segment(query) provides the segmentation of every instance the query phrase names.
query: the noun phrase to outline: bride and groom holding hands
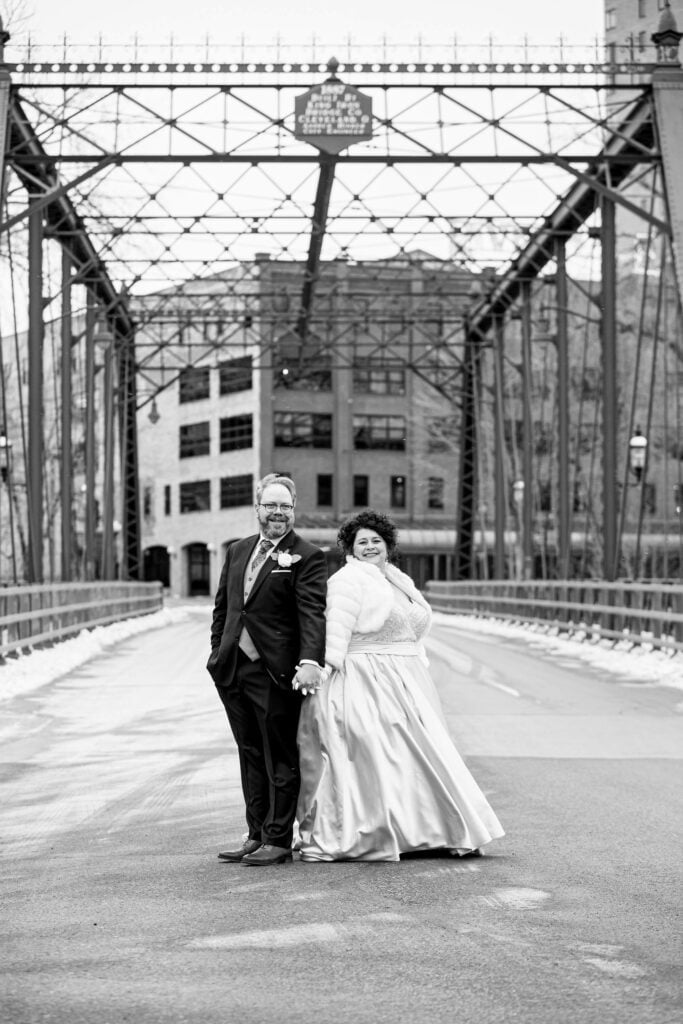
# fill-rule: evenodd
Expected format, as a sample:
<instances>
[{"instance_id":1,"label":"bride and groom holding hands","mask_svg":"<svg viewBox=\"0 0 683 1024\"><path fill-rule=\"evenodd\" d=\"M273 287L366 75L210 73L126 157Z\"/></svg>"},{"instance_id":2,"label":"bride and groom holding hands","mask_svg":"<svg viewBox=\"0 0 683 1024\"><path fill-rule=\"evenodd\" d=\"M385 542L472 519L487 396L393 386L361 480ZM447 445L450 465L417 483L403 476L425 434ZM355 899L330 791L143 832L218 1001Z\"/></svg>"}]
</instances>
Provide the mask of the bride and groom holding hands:
<instances>
[{"instance_id":1,"label":"bride and groom holding hands","mask_svg":"<svg viewBox=\"0 0 683 1024\"><path fill-rule=\"evenodd\" d=\"M207 666L225 708L238 751L248 833L247 838L217 856L223 861L263 867L292 860L292 846L306 862L345 860L397 861L401 855L433 849L472 854L504 831L450 739L420 639L430 627L431 610L414 583L391 562L397 543L397 529L388 517L368 509L343 523L337 541L347 561L329 580L324 552L293 532L297 491L291 478L272 473L259 482L256 495L258 534L233 542L228 549L216 595L211 632L211 652Z\"/></svg>"}]
</instances>

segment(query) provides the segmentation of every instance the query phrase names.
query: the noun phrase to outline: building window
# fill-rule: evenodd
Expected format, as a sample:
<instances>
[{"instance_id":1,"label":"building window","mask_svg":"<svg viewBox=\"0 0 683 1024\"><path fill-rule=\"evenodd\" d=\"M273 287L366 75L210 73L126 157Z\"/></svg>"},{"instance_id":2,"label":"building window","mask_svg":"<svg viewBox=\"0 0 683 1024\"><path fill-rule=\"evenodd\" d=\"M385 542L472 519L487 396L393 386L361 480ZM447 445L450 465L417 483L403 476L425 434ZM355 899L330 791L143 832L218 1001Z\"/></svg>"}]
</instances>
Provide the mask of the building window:
<instances>
[{"instance_id":1,"label":"building window","mask_svg":"<svg viewBox=\"0 0 683 1024\"><path fill-rule=\"evenodd\" d=\"M427 422L427 451L432 452L453 452L457 447L457 441L456 436L458 427L454 416L430 418Z\"/></svg>"},{"instance_id":2,"label":"building window","mask_svg":"<svg viewBox=\"0 0 683 1024\"><path fill-rule=\"evenodd\" d=\"M587 511L588 507L588 502L586 489L582 481L578 480L574 480L573 491L572 511L578 513Z\"/></svg>"},{"instance_id":3,"label":"building window","mask_svg":"<svg viewBox=\"0 0 683 1024\"><path fill-rule=\"evenodd\" d=\"M228 508L249 505L253 502L253 474L243 474L234 476L220 478L220 508Z\"/></svg>"},{"instance_id":4,"label":"building window","mask_svg":"<svg viewBox=\"0 0 683 1024\"><path fill-rule=\"evenodd\" d=\"M369 503L369 477L366 475L354 475L353 480L353 502L354 506L367 506Z\"/></svg>"},{"instance_id":5,"label":"building window","mask_svg":"<svg viewBox=\"0 0 683 1024\"><path fill-rule=\"evenodd\" d=\"M445 482L443 478L437 477L428 477L428 507L431 509L444 509L444 488Z\"/></svg>"},{"instance_id":6,"label":"building window","mask_svg":"<svg viewBox=\"0 0 683 1024\"><path fill-rule=\"evenodd\" d=\"M391 476L390 487L390 503L392 508L405 508L406 504L406 482L404 476Z\"/></svg>"},{"instance_id":7,"label":"building window","mask_svg":"<svg viewBox=\"0 0 683 1024\"><path fill-rule=\"evenodd\" d=\"M552 511L552 490L550 482L546 481L541 481L539 484L539 511L548 513Z\"/></svg>"},{"instance_id":8,"label":"building window","mask_svg":"<svg viewBox=\"0 0 683 1024\"><path fill-rule=\"evenodd\" d=\"M642 18L646 17L647 13L647 0L638 0L638 17Z\"/></svg>"},{"instance_id":9,"label":"building window","mask_svg":"<svg viewBox=\"0 0 683 1024\"><path fill-rule=\"evenodd\" d=\"M332 447L332 416L329 414L277 412L274 415L274 445L282 447L298 447L328 449Z\"/></svg>"},{"instance_id":10,"label":"building window","mask_svg":"<svg viewBox=\"0 0 683 1024\"><path fill-rule=\"evenodd\" d=\"M147 519L151 518L153 509L153 488L149 485L145 485L143 491L143 517Z\"/></svg>"},{"instance_id":11,"label":"building window","mask_svg":"<svg viewBox=\"0 0 683 1024\"><path fill-rule=\"evenodd\" d=\"M674 493L674 510L679 517L683 511L683 484L679 483L675 484L673 489Z\"/></svg>"},{"instance_id":12,"label":"building window","mask_svg":"<svg viewBox=\"0 0 683 1024\"><path fill-rule=\"evenodd\" d=\"M318 391L330 391L332 384L331 350L324 346L315 335L310 334L303 344L298 334L290 331L277 340L273 353L273 382L275 388L286 388L295 390Z\"/></svg>"},{"instance_id":13,"label":"building window","mask_svg":"<svg viewBox=\"0 0 683 1024\"><path fill-rule=\"evenodd\" d=\"M171 516L171 485L164 485L164 516Z\"/></svg>"},{"instance_id":14,"label":"building window","mask_svg":"<svg viewBox=\"0 0 683 1024\"><path fill-rule=\"evenodd\" d=\"M605 26L607 31L611 30L616 29L617 23L617 13L616 8L611 8L606 10L605 21Z\"/></svg>"},{"instance_id":15,"label":"building window","mask_svg":"<svg viewBox=\"0 0 683 1024\"><path fill-rule=\"evenodd\" d=\"M656 512L656 485L653 483L647 482L643 484L643 505L645 513L654 515Z\"/></svg>"},{"instance_id":16,"label":"building window","mask_svg":"<svg viewBox=\"0 0 683 1024\"><path fill-rule=\"evenodd\" d=\"M180 372L179 379L179 403L185 403L208 398L210 394L210 367L187 367Z\"/></svg>"},{"instance_id":17,"label":"building window","mask_svg":"<svg viewBox=\"0 0 683 1024\"><path fill-rule=\"evenodd\" d=\"M405 368L373 365L370 359L353 368L353 388L355 393L361 393L395 395L405 395Z\"/></svg>"},{"instance_id":18,"label":"building window","mask_svg":"<svg viewBox=\"0 0 683 1024\"><path fill-rule=\"evenodd\" d=\"M524 433L524 424L522 419L516 418L514 419L505 419L503 425L504 439L506 447L510 450L518 450L523 447Z\"/></svg>"},{"instance_id":19,"label":"building window","mask_svg":"<svg viewBox=\"0 0 683 1024\"><path fill-rule=\"evenodd\" d=\"M206 455L210 453L210 425L208 420L200 423L181 425L179 432L179 458L185 458Z\"/></svg>"},{"instance_id":20,"label":"building window","mask_svg":"<svg viewBox=\"0 0 683 1024\"><path fill-rule=\"evenodd\" d=\"M645 31L640 31L638 34L638 48L639 52L644 52L646 48L648 41L648 33Z\"/></svg>"},{"instance_id":21,"label":"building window","mask_svg":"<svg viewBox=\"0 0 683 1024\"><path fill-rule=\"evenodd\" d=\"M211 503L210 486L210 480L204 480L200 481L186 482L180 484L180 514L195 512L209 511Z\"/></svg>"},{"instance_id":22,"label":"building window","mask_svg":"<svg viewBox=\"0 0 683 1024\"><path fill-rule=\"evenodd\" d=\"M233 450L249 448L253 447L253 419L251 414L229 417L220 419L220 451L224 452Z\"/></svg>"},{"instance_id":23,"label":"building window","mask_svg":"<svg viewBox=\"0 0 683 1024\"><path fill-rule=\"evenodd\" d=\"M401 416L377 415L354 415L353 420L354 448L358 450L367 449L406 450L406 439L405 418Z\"/></svg>"},{"instance_id":24,"label":"building window","mask_svg":"<svg viewBox=\"0 0 683 1024\"><path fill-rule=\"evenodd\" d=\"M247 355L219 363L219 394L223 395L252 389L252 355Z\"/></svg>"},{"instance_id":25,"label":"building window","mask_svg":"<svg viewBox=\"0 0 683 1024\"><path fill-rule=\"evenodd\" d=\"M331 506L333 503L333 478L332 474L318 474L317 479L317 506Z\"/></svg>"},{"instance_id":26,"label":"building window","mask_svg":"<svg viewBox=\"0 0 683 1024\"><path fill-rule=\"evenodd\" d=\"M533 425L534 437L534 448L535 454L540 456L550 454L553 447L553 427L549 424L542 421L534 421Z\"/></svg>"},{"instance_id":27,"label":"building window","mask_svg":"<svg viewBox=\"0 0 683 1024\"><path fill-rule=\"evenodd\" d=\"M601 372L599 368L595 367L585 367L581 369L574 367L571 372L571 382L573 387L581 399L586 400L597 400L601 394Z\"/></svg>"}]
</instances>

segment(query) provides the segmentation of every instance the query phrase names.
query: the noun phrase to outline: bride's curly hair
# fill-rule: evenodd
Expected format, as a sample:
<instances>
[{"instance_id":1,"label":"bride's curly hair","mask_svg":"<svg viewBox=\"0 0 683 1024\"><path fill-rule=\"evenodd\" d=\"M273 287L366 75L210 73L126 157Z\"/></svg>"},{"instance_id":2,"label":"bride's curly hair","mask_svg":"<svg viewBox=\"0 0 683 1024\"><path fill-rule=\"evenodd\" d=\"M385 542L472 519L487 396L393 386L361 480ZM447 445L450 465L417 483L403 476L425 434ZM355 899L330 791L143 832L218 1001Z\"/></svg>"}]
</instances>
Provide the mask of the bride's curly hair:
<instances>
[{"instance_id":1,"label":"bride's curly hair","mask_svg":"<svg viewBox=\"0 0 683 1024\"><path fill-rule=\"evenodd\" d=\"M356 535L360 529L374 530L384 541L387 547L388 558L392 559L398 547L398 532L397 528L390 518L384 514L369 508L358 513L343 523L338 532L337 543L344 555L352 554Z\"/></svg>"}]
</instances>

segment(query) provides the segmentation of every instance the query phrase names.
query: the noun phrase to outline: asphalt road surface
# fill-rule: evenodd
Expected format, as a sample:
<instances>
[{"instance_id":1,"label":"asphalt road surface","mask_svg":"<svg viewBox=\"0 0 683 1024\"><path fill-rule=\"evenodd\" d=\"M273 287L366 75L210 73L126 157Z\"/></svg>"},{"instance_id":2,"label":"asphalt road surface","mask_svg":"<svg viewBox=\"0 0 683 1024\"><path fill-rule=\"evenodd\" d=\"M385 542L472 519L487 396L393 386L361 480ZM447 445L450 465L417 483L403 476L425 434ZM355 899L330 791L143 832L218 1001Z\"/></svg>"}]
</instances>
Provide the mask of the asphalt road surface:
<instances>
[{"instance_id":1,"label":"asphalt road surface","mask_svg":"<svg viewBox=\"0 0 683 1024\"><path fill-rule=\"evenodd\" d=\"M392 864L289 864L263 870L219 863L215 853L244 831L237 759L222 711L205 670L210 609L204 604L183 624L139 635L50 685L3 703L0 730L2 879L0 1015L3 1024L215 1024L345 1024L479 1021L483 1024L680 1024L683 1019L683 693L674 689L607 676L567 657L553 659L528 641L495 638L442 626L435 628L428 649L453 737L507 830L506 838L491 845L481 860L423 857Z\"/></svg>"}]
</instances>

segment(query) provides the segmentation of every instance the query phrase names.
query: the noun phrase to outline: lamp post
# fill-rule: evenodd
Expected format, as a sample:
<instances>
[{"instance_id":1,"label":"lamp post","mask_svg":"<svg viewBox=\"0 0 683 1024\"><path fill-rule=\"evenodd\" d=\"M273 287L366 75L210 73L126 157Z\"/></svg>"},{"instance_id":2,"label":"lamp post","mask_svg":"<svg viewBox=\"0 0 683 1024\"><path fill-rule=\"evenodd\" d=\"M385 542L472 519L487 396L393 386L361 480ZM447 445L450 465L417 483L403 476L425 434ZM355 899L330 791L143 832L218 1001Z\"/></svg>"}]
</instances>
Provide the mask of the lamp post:
<instances>
[{"instance_id":1,"label":"lamp post","mask_svg":"<svg viewBox=\"0 0 683 1024\"><path fill-rule=\"evenodd\" d=\"M149 421L154 425L158 422L161 417L157 407L156 398L153 398L150 410L148 416Z\"/></svg>"},{"instance_id":2,"label":"lamp post","mask_svg":"<svg viewBox=\"0 0 683 1024\"><path fill-rule=\"evenodd\" d=\"M3 432L0 436L0 476L5 484L11 471L12 453L13 443Z\"/></svg>"},{"instance_id":3,"label":"lamp post","mask_svg":"<svg viewBox=\"0 0 683 1024\"><path fill-rule=\"evenodd\" d=\"M114 383L114 338L107 326L100 324L94 339L95 344L103 350L104 366L104 447L103 470L102 546L101 575L103 579L114 579L116 574L114 528Z\"/></svg>"},{"instance_id":4,"label":"lamp post","mask_svg":"<svg viewBox=\"0 0 683 1024\"><path fill-rule=\"evenodd\" d=\"M7 484L8 478L11 474L12 447L12 443L3 432L0 436L0 473L3 483ZM2 578L2 563L1 559L2 553L2 543L3 539L2 520L0 516L0 581ZM0 494L0 510L2 506L2 497ZM11 528L11 504L10 506L10 530Z\"/></svg>"},{"instance_id":5,"label":"lamp post","mask_svg":"<svg viewBox=\"0 0 683 1024\"><path fill-rule=\"evenodd\" d=\"M636 478L637 482L640 483L644 475L647 461L647 456L648 440L642 433L638 426L629 442L629 465Z\"/></svg>"},{"instance_id":6,"label":"lamp post","mask_svg":"<svg viewBox=\"0 0 683 1024\"><path fill-rule=\"evenodd\" d=\"M519 580L526 578L525 552L524 535L524 513L525 481L522 479L518 479L513 482L512 489L513 502L515 506L517 523L516 540L515 577Z\"/></svg>"}]
</instances>

